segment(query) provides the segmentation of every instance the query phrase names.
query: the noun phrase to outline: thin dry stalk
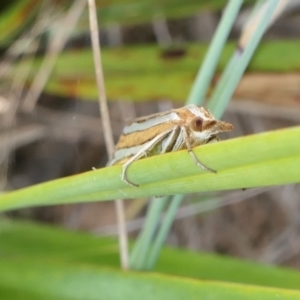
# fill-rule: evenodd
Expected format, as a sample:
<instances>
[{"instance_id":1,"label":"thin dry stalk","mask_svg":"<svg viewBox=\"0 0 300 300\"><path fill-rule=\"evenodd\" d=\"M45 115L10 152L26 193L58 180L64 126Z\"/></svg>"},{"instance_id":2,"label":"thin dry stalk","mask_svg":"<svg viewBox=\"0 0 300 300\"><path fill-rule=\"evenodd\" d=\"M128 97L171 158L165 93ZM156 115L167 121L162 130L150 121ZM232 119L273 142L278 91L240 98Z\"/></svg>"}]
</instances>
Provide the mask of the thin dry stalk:
<instances>
[{"instance_id":1,"label":"thin dry stalk","mask_svg":"<svg viewBox=\"0 0 300 300\"><path fill-rule=\"evenodd\" d=\"M104 132L104 138L106 145L107 150L110 160L112 157L114 149L114 145L112 132L108 108L107 103L103 72L100 51L99 31L96 12L95 1L93 0L88 0L89 8L90 27L92 44L96 76L97 85L99 96L100 113L102 117L103 128ZM124 211L124 206L123 201L119 199L115 201L116 205L116 209L118 226L119 237L119 241L121 264L123 269L128 269L129 265L128 252L128 245L126 227L126 223Z\"/></svg>"},{"instance_id":2,"label":"thin dry stalk","mask_svg":"<svg viewBox=\"0 0 300 300\"><path fill-rule=\"evenodd\" d=\"M9 134L0 136L0 163L1 169L0 176L1 180L0 185L0 189L5 188L7 181L7 176L10 158L12 150L14 150L14 146L26 144L32 140L32 135L25 132L25 136L20 136L21 142L20 144L15 137L15 133L9 132L16 120L16 114L19 107L25 83L31 68L31 63L29 63L26 68L16 66L10 86L3 86L2 93L4 94L0 99L2 103L8 103L1 117L2 118L0 123L2 130L6 129ZM50 19L46 13L52 8L48 6L42 8L36 22L31 29L12 44L5 53L4 58L0 63L0 78L4 77L8 71L12 70L13 63L18 57L22 58L24 54L31 52L31 61L32 63L40 42L40 35L50 23ZM33 140L41 138L33 133L33 135ZM14 145L12 147L7 145Z\"/></svg>"},{"instance_id":3,"label":"thin dry stalk","mask_svg":"<svg viewBox=\"0 0 300 300\"><path fill-rule=\"evenodd\" d=\"M158 14L153 18L152 22L153 28L158 44L163 47L163 46L167 46L172 44L172 38L170 33L169 30L165 16L162 14Z\"/></svg>"},{"instance_id":4,"label":"thin dry stalk","mask_svg":"<svg viewBox=\"0 0 300 300\"><path fill-rule=\"evenodd\" d=\"M22 35L14 42L12 44L5 53L4 57L0 63L0 78L4 77L8 72L12 70L12 67L15 60L22 55L31 52L30 48L32 44L36 41L36 38L42 34L53 20L52 10L53 11L52 7L43 8L36 22L30 30L26 32Z\"/></svg>"},{"instance_id":5,"label":"thin dry stalk","mask_svg":"<svg viewBox=\"0 0 300 300\"><path fill-rule=\"evenodd\" d=\"M85 0L77 0L72 6L69 10L66 16L61 24L61 28L50 43L49 50L37 74L36 75L30 90L27 94L24 100L23 106L23 110L29 113L33 111L39 97L42 92L56 62L58 56L64 47L71 32L77 23L84 9L86 3Z\"/></svg>"}]
</instances>

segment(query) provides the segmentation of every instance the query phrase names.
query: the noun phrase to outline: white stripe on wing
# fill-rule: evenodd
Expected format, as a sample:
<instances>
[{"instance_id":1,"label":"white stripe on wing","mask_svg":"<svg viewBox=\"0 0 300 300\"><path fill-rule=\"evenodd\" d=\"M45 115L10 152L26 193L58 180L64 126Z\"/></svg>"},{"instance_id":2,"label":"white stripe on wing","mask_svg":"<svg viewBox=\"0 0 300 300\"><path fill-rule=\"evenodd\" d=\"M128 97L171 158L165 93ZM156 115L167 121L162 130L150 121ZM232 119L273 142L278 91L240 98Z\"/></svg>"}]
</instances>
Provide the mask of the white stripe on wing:
<instances>
[{"instance_id":1,"label":"white stripe on wing","mask_svg":"<svg viewBox=\"0 0 300 300\"><path fill-rule=\"evenodd\" d=\"M150 128L160 124L164 123L168 121L179 120L179 116L174 112L170 112L169 114L161 115L163 116L158 116L142 122L134 122L133 120L133 123L129 125L124 127L123 134L127 134L132 133L138 131L142 131Z\"/></svg>"}]
</instances>

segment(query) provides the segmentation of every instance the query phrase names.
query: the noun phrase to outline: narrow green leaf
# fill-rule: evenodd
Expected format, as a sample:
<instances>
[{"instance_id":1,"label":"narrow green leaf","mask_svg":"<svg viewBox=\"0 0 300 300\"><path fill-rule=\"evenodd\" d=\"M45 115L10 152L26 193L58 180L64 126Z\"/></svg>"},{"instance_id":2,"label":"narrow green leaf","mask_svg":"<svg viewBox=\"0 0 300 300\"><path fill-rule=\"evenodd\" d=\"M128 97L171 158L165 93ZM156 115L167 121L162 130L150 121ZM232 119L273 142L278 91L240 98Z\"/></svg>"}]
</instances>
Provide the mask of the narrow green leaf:
<instances>
[{"instance_id":1,"label":"narrow green leaf","mask_svg":"<svg viewBox=\"0 0 300 300\"><path fill-rule=\"evenodd\" d=\"M116 198L123 198L144 197L186 193L247 188L300 182L300 171L299 167L300 161L300 142L299 138L300 132L300 127L286 129L233 139L218 143L198 147L193 150L201 161L210 167L218 171L218 174L206 172L196 166L186 151L180 151L143 159L132 164L128 171L128 178L134 182L140 184L139 188L129 186L120 180L121 166L115 166L60 179L15 191L0 196L0 211L23 207L32 206L94 201L112 200Z\"/></svg>"},{"instance_id":2,"label":"narrow green leaf","mask_svg":"<svg viewBox=\"0 0 300 300\"><path fill-rule=\"evenodd\" d=\"M107 94L109 99L129 99L139 101L145 101L151 99L159 99L166 98L182 102L186 98L198 70L199 62L203 60L208 46L201 44L191 44L185 46L185 52L181 57L173 58L164 57L161 49L156 46L125 47L113 49L103 49L102 54ZM97 99L97 92L95 83L93 62L91 50L83 50L79 51L68 51L61 54L51 77L44 92L67 97L77 97L83 99ZM271 42L264 42L260 45L247 70L253 72L298 72L300 65L299 49L300 41L273 41ZM235 48L235 43L229 43L224 47L218 68L218 72L224 68ZM29 81L33 78L42 60L36 58ZM30 61L22 63L25 68Z\"/></svg>"},{"instance_id":3,"label":"narrow green leaf","mask_svg":"<svg viewBox=\"0 0 300 300\"><path fill-rule=\"evenodd\" d=\"M18 289L26 293L34 293L41 296L41 299L57 297L56 299L81 299L85 300L94 299L145 299L173 299L228 299L232 300L237 299L251 300L258 299L292 299L290 300L300 299L300 291L242 285L188 279L172 277L166 275L151 273L145 274L130 272L124 272L113 269L109 269L101 267L95 267L90 265L58 262L54 260L44 260L36 259L31 261L16 258L14 259L0 259L1 270L0 268L1 286Z\"/></svg>"},{"instance_id":4,"label":"narrow green leaf","mask_svg":"<svg viewBox=\"0 0 300 300\"><path fill-rule=\"evenodd\" d=\"M218 10L224 8L224 0L213 0L207 1L188 0L184 1L176 0L171 0L164 1L158 0L144 1L120 0L106 3L98 0L97 3L99 8L98 13L99 19L101 23L106 25L113 24L134 24L150 22L159 14L163 15L166 18L176 19L196 14L194 13L209 10ZM246 0L245 3L251 3L253 0Z\"/></svg>"},{"instance_id":5,"label":"narrow green leaf","mask_svg":"<svg viewBox=\"0 0 300 300\"><path fill-rule=\"evenodd\" d=\"M168 276L156 273L146 273L124 272L107 267L118 265L118 251L117 240L110 238L96 238L88 234L72 232L48 226L31 223L6 221L2 220L0 224L0 298L6 300L15 299L111 299L118 298L143 299L148 296L157 299L195 299L250 299L299 299L300 292L294 289L300 289L300 273L295 270L283 269L272 266L262 266L256 263L246 262L236 259L208 254L195 253L184 250L168 249L163 249L156 271L176 275L181 277ZM293 290L262 288L256 286L219 282L215 280L222 280L242 283L275 286ZM205 279L205 281L185 278L181 276Z\"/></svg>"},{"instance_id":6,"label":"narrow green leaf","mask_svg":"<svg viewBox=\"0 0 300 300\"><path fill-rule=\"evenodd\" d=\"M243 2L242 0L230 0L227 5L211 42L208 50L199 70L187 100L186 104L191 104L201 105L205 102L205 97L218 63L223 49L226 43L229 34L235 21L241 6Z\"/></svg>"},{"instance_id":7,"label":"narrow green leaf","mask_svg":"<svg viewBox=\"0 0 300 300\"><path fill-rule=\"evenodd\" d=\"M259 264L256 262L246 261L223 255L219 255L207 253L192 252L185 249L173 249L169 247L164 247L162 251L154 271L186 277L198 278L208 280L220 280L228 282L244 283L274 287L279 287L291 289L300 289L300 274L299 270L293 269L281 268L273 265Z\"/></svg>"},{"instance_id":8,"label":"narrow green leaf","mask_svg":"<svg viewBox=\"0 0 300 300\"><path fill-rule=\"evenodd\" d=\"M18 33L22 30L24 30L25 26L33 17L37 12L40 7L41 1L35 0L18 0L16 1L12 1L12 3L5 11L1 13L0 18L0 44L4 44L10 42L15 36Z\"/></svg>"},{"instance_id":9,"label":"narrow green leaf","mask_svg":"<svg viewBox=\"0 0 300 300\"><path fill-rule=\"evenodd\" d=\"M266 1L266 9L262 16L259 20L257 25L250 36L249 42L245 45L242 45L246 48L242 49L237 49L230 60L230 61L223 73L212 95L208 104L208 108L213 112L215 117L219 118L223 115L224 111L224 107L226 107L230 101L236 88L249 64L250 61L270 23L273 15L277 8L279 4L279 0Z\"/></svg>"}]
</instances>

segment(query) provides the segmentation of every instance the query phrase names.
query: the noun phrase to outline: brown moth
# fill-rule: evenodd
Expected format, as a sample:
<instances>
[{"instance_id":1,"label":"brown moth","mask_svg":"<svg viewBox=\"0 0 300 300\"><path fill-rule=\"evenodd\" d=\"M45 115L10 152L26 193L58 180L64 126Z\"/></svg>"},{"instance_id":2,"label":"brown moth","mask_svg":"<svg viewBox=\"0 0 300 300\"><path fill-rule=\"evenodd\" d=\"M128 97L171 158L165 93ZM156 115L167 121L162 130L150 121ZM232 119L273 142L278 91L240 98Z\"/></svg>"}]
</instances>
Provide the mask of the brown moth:
<instances>
[{"instance_id":1,"label":"brown moth","mask_svg":"<svg viewBox=\"0 0 300 300\"><path fill-rule=\"evenodd\" d=\"M203 164L199 161L193 152L191 148L201 145L206 144L212 141L218 141L217 133L233 130L233 125L224 121L216 120L212 114L208 110L203 107L199 107L195 105L189 105L184 107L135 119L125 127L117 145L113 158L108 165L123 164L123 168L121 177L124 182L132 186L139 186L127 179L126 172L127 168L135 161L141 158L184 149L187 149L196 165L208 171L217 173Z\"/></svg>"}]
</instances>

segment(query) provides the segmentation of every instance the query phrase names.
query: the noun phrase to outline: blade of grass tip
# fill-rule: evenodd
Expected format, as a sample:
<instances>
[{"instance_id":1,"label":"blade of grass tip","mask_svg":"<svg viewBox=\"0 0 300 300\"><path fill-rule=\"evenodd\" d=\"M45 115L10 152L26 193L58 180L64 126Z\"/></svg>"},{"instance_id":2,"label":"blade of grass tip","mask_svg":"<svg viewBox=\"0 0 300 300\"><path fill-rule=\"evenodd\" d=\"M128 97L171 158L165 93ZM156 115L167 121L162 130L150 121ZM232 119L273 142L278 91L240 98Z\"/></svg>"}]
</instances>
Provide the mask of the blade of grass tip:
<instances>
[{"instance_id":1,"label":"blade of grass tip","mask_svg":"<svg viewBox=\"0 0 300 300\"><path fill-rule=\"evenodd\" d=\"M144 229L138 237L131 252L130 259L130 268L138 270L142 267L146 258L154 235L160 220L160 217L170 198L171 197L165 197L161 198L154 198L150 201L149 208L147 211L147 215L145 219Z\"/></svg>"},{"instance_id":2,"label":"blade of grass tip","mask_svg":"<svg viewBox=\"0 0 300 300\"><path fill-rule=\"evenodd\" d=\"M230 0L226 7L222 17L209 48L207 54L195 80L192 90L187 100L187 104L192 103L200 105L204 102L206 91L211 81L221 54L222 50L234 23L243 1ZM158 256L167 234L176 214L176 212L184 197L183 195L177 195L170 205L170 209L167 211L166 216L156 239L155 238L153 249L152 247L150 257L153 257L151 263L154 264L153 262ZM140 243L134 249L135 253L139 253L139 258L135 257L132 257L132 263L136 269L137 265L141 269L145 267L149 270L149 263L147 261L147 255L155 228L157 228L158 224L149 223L149 228L146 223L144 229L141 234L141 239L146 245L143 249ZM155 205L160 205L156 202L150 209L156 210ZM142 236L148 235L148 240L144 240ZM138 259L138 264L134 264L134 258ZM164 199L164 206L167 205L166 199ZM143 267L141 264L141 260L143 257ZM152 233L153 234L148 234L148 230ZM157 222L160 220L157 216ZM161 209L160 214L163 213Z\"/></svg>"},{"instance_id":3,"label":"blade of grass tip","mask_svg":"<svg viewBox=\"0 0 300 300\"><path fill-rule=\"evenodd\" d=\"M260 13L263 8L264 14L261 14L261 18L257 24L256 29L250 37L245 47L245 43L241 44L239 40L239 45L232 58L230 62L230 70L227 66L225 71L222 75L212 96L208 104L208 107L213 113L216 118L220 118L221 117L231 98L237 85L241 78L252 56L268 26L276 9L279 0L273 0L265 3L265 5L261 6L261 10L257 10L257 13ZM243 39L243 33L242 36Z\"/></svg>"},{"instance_id":4,"label":"blade of grass tip","mask_svg":"<svg viewBox=\"0 0 300 300\"><path fill-rule=\"evenodd\" d=\"M95 0L88 0L89 7L89 11L90 29L94 60L96 77L97 85L99 95L99 99L100 115L102 116L102 120L105 143L110 160L113 154L114 148L113 134L112 133L111 125L107 103L106 92L105 88L103 71L101 57L101 52L99 36L99 32L95 2ZM119 245L121 265L124 270L127 270L129 267L128 248L128 244L126 228L126 222L124 208L124 204L122 200L119 199L115 201L117 219L119 235Z\"/></svg>"},{"instance_id":5,"label":"blade of grass tip","mask_svg":"<svg viewBox=\"0 0 300 300\"><path fill-rule=\"evenodd\" d=\"M209 48L197 75L187 100L186 104L195 104L200 105L204 102L205 98L206 92L210 84L225 43L232 28L234 22L244 0L230 0L224 11L223 16L216 31L210 44Z\"/></svg>"}]
</instances>

